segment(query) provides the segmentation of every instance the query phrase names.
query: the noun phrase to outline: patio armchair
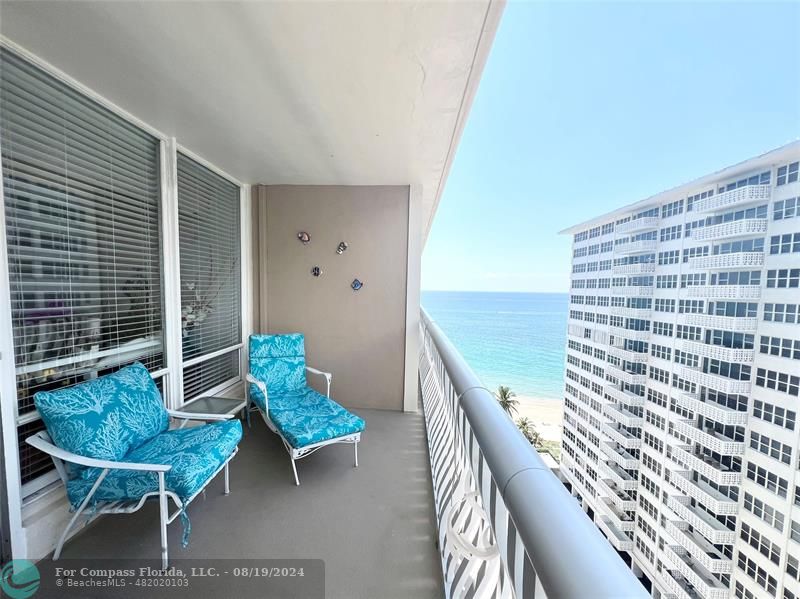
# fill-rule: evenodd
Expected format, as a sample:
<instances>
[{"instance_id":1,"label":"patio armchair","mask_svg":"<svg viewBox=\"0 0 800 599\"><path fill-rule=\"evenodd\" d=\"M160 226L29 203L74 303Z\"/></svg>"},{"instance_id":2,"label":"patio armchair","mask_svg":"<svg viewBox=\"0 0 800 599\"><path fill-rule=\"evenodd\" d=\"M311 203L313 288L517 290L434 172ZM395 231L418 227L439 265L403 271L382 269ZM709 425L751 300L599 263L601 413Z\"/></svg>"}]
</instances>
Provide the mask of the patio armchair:
<instances>
[{"instance_id":1,"label":"patio armchair","mask_svg":"<svg viewBox=\"0 0 800 599\"><path fill-rule=\"evenodd\" d=\"M307 366L305 362L304 335L300 334L284 334L280 335L251 335L249 346L250 372L246 378L250 385L247 410L248 420L253 404L262 416L268 427L280 437L290 457L296 485L300 485L295 461L309 455L324 446L340 443L350 443L354 445L354 466L358 467L358 444L365 426L364 420L350 412L330 398L332 374ZM326 396L307 386L306 372L324 377L326 381Z\"/></svg>"},{"instance_id":2,"label":"patio armchair","mask_svg":"<svg viewBox=\"0 0 800 599\"><path fill-rule=\"evenodd\" d=\"M139 362L110 374L68 388L35 393L34 401L47 429L26 439L27 443L50 455L64 484L73 514L57 543L52 559L58 560L68 535L82 513L87 515L86 523L98 514L132 513L140 509L148 499L158 499L160 508L161 555L164 569L168 566L167 525L180 516L184 527L183 546L187 546L190 526L186 508L220 471L224 471L224 493L229 494L229 462L237 453L242 434L241 423L230 416L185 413L166 409L159 391L146 368ZM188 420L219 421L199 426L183 428ZM179 428L169 430L170 416L183 422ZM174 502L176 510L169 514L168 498Z\"/></svg>"}]
</instances>

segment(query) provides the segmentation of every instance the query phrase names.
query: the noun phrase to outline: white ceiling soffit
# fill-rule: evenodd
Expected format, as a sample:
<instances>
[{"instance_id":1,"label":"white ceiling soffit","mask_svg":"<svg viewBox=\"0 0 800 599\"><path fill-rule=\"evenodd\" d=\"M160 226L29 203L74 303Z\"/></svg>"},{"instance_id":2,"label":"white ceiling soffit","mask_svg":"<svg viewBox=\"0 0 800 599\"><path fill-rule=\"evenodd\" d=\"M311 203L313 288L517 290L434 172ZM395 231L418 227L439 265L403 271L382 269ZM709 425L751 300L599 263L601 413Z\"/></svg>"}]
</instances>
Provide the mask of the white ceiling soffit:
<instances>
[{"instance_id":1,"label":"white ceiling soffit","mask_svg":"<svg viewBox=\"0 0 800 599\"><path fill-rule=\"evenodd\" d=\"M461 2L4 2L0 6L0 33L167 136L243 182L275 184L422 185L425 232L426 236L503 8L503 2L482 0Z\"/></svg>"}]
</instances>

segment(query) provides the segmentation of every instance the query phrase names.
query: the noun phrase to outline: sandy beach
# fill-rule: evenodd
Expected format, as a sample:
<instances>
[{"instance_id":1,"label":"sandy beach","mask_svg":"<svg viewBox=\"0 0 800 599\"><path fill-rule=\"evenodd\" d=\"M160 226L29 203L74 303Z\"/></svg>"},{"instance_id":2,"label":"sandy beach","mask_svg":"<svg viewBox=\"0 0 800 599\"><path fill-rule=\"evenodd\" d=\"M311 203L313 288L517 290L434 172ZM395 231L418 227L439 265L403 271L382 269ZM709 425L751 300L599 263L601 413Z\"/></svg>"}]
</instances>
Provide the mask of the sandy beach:
<instances>
[{"instance_id":1,"label":"sandy beach","mask_svg":"<svg viewBox=\"0 0 800 599\"><path fill-rule=\"evenodd\" d=\"M518 411L514 418L527 417L534 424L536 429L544 439L552 441L560 441L562 434L562 418L563 402L555 399L545 399L523 396L517 396L515 399L519 400Z\"/></svg>"}]
</instances>

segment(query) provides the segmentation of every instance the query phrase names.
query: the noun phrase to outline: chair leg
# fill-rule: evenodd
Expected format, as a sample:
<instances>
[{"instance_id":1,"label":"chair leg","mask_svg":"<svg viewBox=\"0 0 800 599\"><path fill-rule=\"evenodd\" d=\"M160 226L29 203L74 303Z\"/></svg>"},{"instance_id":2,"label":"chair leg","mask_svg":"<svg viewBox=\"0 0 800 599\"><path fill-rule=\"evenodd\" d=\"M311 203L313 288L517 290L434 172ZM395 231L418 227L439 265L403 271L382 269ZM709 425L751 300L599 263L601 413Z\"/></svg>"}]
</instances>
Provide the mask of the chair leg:
<instances>
[{"instance_id":1,"label":"chair leg","mask_svg":"<svg viewBox=\"0 0 800 599\"><path fill-rule=\"evenodd\" d=\"M81 503L75 512L62 533L56 546L53 557L53 562L59 559L64 545L66 541L69 532L83 511L102 482L108 472L108 469L104 469L98 477L90 491Z\"/></svg>"},{"instance_id":2,"label":"chair leg","mask_svg":"<svg viewBox=\"0 0 800 599\"><path fill-rule=\"evenodd\" d=\"M290 457L294 474L295 481L297 486L299 486L299 480L296 467L295 460L294 456L292 454Z\"/></svg>"},{"instance_id":3,"label":"chair leg","mask_svg":"<svg viewBox=\"0 0 800 599\"><path fill-rule=\"evenodd\" d=\"M168 511L167 498L165 490L165 476L164 472L158 472L159 482L159 494L160 516L161 548L162 569L167 571L168 565L168 546L167 531Z\"/></svg>"},{"instance_id":4,"label":"chair leg","mask_svg":"<svg viewBox=\"0 0 800 599\"><path fill-rule=\"evenodd\" d=\"M354 462L354 467L358 468L358 441L354 441L354 458L355 464Z\"/></svg>"},{"instance_id":5,"label":"chair leg","mask_svg":"<svg viewBox=\"0 0 800 599\"><path fill-rule=\"evenodd\" d=\"M229 462L226 462L224 469L224 494L226 495L230 494L229 477Z\"/></svg>"}]
</instances>

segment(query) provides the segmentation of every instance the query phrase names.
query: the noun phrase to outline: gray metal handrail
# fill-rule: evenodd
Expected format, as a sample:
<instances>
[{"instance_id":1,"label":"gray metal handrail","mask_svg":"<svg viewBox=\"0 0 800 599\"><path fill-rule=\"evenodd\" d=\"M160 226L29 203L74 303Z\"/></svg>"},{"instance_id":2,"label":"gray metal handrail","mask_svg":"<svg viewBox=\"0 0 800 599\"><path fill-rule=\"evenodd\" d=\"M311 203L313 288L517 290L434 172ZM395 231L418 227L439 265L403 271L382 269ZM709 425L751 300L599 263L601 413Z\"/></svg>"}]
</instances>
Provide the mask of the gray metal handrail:
<instances>
[{"instance_id":1,"label":"gray metal handrail","mask_svg":"<svg viewBox=\"0 0 800 599\"><path fill-rule=\"evenodd\" d=\"M539 583L547 596L553 599L646 598L649 594L559 480L546 465L491 394L483 385L448 338L426 312L421 310L422 326L434 345L453 390L467 419L487 465L530 560Z\"/></svg>"}]
</instances>

